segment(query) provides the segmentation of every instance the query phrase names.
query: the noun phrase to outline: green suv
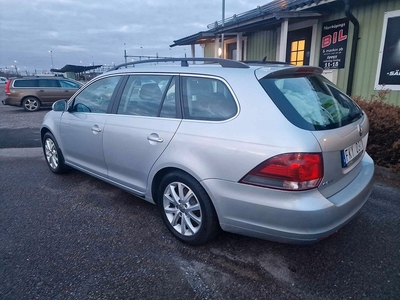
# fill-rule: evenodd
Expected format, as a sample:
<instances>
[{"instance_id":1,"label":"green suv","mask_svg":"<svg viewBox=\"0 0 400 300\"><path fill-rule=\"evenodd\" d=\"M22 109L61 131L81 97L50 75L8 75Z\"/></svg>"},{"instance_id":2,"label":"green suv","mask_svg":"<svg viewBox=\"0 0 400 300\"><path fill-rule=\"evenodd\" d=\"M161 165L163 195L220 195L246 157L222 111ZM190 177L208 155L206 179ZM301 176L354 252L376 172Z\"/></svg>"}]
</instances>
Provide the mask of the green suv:
<instances>
[{"instance_id":1,"label":"green suv","mask_svg":"<svg viewBox=\"0 0 400 300\"><path fill-rule=\"evenodd\" d=\"M56 101L60 99L69 99L83 84L77 81L61 77L38 76L37 77L10 78L5 87L6 98L2 102L4 105L21 106L26 110L31 112L39 110L41 106L47 106L51 105Z\"/></svg>"}]
</instances>

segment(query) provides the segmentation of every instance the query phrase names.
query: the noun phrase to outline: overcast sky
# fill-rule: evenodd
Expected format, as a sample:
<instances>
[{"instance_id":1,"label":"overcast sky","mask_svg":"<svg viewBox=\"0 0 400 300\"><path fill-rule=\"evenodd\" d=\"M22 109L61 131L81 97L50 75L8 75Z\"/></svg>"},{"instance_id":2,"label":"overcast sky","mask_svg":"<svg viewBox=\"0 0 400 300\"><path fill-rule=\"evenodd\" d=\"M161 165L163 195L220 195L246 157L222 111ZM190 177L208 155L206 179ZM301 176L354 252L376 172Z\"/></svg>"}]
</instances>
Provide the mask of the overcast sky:
<instances>
[{"instance_id":1,"label":"overcast sky","mask_svg":"<svg viewBox=\"0 0 400 300\"><path fill-rule=\"evenodd\" d=\"M37 0L0 0L0 67L3 71L6 67L10 69L12 65L17 65L20 72L39 70L49 70L52 64L51 55L55 68L60 68L67 64L82 65L124 63L124 49L128 50L127 55L168 56L178 57L184 56L185 52L190 56L190 46L168 48L173 41L201 31L207 30L207 25L222 19L222 0ZM225 18L250 10L271 0L225 0ZM195 56L200 56L198 49Z\"/></svg>"}]
</instances>

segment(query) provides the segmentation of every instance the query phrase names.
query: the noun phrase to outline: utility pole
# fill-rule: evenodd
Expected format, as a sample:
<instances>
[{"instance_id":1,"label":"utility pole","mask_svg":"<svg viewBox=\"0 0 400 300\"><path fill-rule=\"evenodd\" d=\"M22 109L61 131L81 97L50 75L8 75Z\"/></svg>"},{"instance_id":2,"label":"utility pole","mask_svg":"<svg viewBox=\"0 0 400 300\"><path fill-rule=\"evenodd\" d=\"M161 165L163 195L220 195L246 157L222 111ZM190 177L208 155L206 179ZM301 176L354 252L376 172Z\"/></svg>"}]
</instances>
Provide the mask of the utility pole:
<instances>
[{"instance_id":1,"label":"utility pole","mask_svg":"<svg viewBox=\"0 0 400 300\"><path fill-rule=\"evenodd\" d=\"M126 47L126 43L124 43L124 49L125 47L124 51L124 55L125 63L127 63L127 58ZM127 66L124 67L127 68Z\"/></svg>"}]
</instances>

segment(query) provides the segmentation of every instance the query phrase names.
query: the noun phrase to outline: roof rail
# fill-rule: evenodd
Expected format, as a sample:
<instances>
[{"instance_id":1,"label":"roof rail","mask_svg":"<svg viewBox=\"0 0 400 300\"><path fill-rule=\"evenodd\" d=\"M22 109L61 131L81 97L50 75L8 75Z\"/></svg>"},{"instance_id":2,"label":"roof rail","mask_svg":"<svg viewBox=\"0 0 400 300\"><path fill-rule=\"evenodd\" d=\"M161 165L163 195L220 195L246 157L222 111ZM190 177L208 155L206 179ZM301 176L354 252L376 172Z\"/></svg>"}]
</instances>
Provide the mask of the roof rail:
<instances>
[{"instance_id":1,"label":"roof rail","mask_svg":"<svg viewBox=\"0 0 400 300\"><path fill-rule=\"evenodd\" d=\"M193 61L207 62L212 63L216 63L225 68L249 68L249 66L242 62L227 59L213 58L165 58L161 59L157 59L143 60L132 62L125 63L118 65L108 71L110 71L117 70L125 66L130 66L130 65L134 66L138 64L150 63L167 62L181 62L181 66L183 67L187 67L189 66L188 62Z\"/></svg>"},{"instance_id":2,"label":"roof rail","mask_svg":"<svg viewBox=\"0 0 400 300\"><path fill-rule=\"evenodd\" d=\"M261 60L256 60L242 61L243 63L248 64L277 64L292 65L288 62L278 61L273 61L265 59L268 57L265 57Z\"/></svg>"}]
</instances>

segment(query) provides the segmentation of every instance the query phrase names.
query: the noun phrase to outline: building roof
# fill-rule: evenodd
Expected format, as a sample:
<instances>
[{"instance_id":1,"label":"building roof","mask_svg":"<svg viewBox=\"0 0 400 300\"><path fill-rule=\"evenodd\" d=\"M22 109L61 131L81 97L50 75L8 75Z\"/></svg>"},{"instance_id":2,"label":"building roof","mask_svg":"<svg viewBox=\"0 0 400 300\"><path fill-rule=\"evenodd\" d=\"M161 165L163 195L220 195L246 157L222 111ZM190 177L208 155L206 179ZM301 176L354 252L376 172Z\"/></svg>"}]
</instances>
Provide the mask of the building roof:
<instances>
[{"instance_id":1,"label":"building roof","mask_svg":"<svg viewBox=\"0 0 400 300\"><path fill-rule=\"evenodd\" d=\"M238 14L233 15L232 17L226 18L223 23L222 20L212 23L207 26L209 30L200 32L174 41L174 42L170 47L183 45L200 44L206 41L212 42L216 35L224 33L225 34L233 34L237 32L250 32L258 30L261 26L265 29L276 27L280 25L282 17L292 19L297 18L302 19L318 18L327 12L320 8L321 5L339 1L340 0L276 0L251 10ZM347 0L350 2L356 0Z\"/></svg>"},{"instance_id":2,"label":"building roof","mask_svg":"<svg viewBox=\"0 0 400 300\"><path fill-rule=\"evenodd\" d=\"M95 69L102 67L102 65L98 65L84 66L70 65L68 64L66 65L60 69L51 69L51 72L57 72L64 73L68 72L79 73L90 70Z\"/></svg>"}]
</instances>

